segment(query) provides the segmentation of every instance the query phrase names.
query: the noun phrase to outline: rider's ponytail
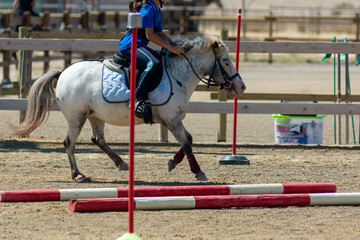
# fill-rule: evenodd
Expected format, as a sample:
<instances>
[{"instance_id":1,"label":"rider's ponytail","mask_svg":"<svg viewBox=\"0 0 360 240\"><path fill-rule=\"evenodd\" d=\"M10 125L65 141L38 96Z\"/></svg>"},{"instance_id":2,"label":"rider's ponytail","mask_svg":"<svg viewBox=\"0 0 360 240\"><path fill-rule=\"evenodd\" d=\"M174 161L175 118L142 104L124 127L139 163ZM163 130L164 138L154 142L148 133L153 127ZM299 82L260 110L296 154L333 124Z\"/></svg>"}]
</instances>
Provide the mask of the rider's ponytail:
<instances>
[{"instance_id":1,"label":"rider's ponytail","mask_svg":"<svg viewBox=\"0 0 360 240\"><path fill-rule=\"evenodd\" d=\"M132 0L129 2L129 6L130 12L139 12L141 8L143 5L148 3L148 0Z\"/></svg>"}]
</instances>

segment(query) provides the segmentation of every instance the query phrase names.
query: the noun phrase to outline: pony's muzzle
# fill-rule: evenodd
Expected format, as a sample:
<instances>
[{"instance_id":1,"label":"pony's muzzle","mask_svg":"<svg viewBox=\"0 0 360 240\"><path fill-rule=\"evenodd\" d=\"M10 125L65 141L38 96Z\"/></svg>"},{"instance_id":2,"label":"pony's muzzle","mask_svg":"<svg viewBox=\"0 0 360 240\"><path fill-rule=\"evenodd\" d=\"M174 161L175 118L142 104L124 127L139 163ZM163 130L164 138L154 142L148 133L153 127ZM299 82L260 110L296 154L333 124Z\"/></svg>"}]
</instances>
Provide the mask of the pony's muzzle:
<instances>
[{"instance_id":1,"label":"pony's muzzle","mask_svg":"<svg viewBox=\"0 0 360 240\"><path fill-rule=\"evenodd\" d=\"M239 80L235 81L229 81L224 84L224 89L226 89L232 97L241 96L244 92L246 89L246 87L241 78L240 77L240 82Z\"/></svg>"}]
</instances>

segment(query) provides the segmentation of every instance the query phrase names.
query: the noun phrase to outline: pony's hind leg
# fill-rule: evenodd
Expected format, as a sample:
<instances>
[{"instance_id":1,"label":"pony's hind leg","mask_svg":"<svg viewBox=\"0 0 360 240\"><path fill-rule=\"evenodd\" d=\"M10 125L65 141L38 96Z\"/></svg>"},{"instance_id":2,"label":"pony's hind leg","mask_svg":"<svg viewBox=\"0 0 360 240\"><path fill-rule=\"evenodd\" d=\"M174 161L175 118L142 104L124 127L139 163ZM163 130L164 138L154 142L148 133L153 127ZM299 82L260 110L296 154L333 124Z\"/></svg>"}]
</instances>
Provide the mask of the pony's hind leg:
<instances>
[{"instance_id":1,"label":"pony's hind leg","mask_svg":"<svg viewBox=\"0 0 360 240\"><path fill-rule=\"evenodd\" d=\"M183 148L180 148L180 149L174 156L172 160L171 158L168 162L168 171L171 172L177 165L177 164L181 163L185 156L185 152ZM192 145L192 143L193 139L191 134L187 131L185 127L184 128L185 134L190 144Z\"/></svg>"},{"instance_id":2,"label":"pony's hind leg","mask_svg":"<svg viewBox=\"0 0 360 240\"><path fill-rule=\"evenodd\" d=\"M119 170L128 170L128 164L121 159L108 145L105 140L104 134L104 130L105 124L104 122L96 118L89 118L92 127L93 135L91 138L92 142L95 144L101 149L112 159L116 166Z\"/></svg>"},{"instance_id":3,"label":"pony's hind leg","mask_svg":"<svg viewBox=\"0 0 360 240\"><path fill-rule=\"evenodd\" d=\"M78 182L83 182L88 180L88 178L79 171L76 163L75 156L74 154L76 141L86 120L86 115L82 115L67 121L69 126L67 136L64 141L64 145L69 159L71 170L71 175L72 179Z\"/></svg>"}]
</instances>

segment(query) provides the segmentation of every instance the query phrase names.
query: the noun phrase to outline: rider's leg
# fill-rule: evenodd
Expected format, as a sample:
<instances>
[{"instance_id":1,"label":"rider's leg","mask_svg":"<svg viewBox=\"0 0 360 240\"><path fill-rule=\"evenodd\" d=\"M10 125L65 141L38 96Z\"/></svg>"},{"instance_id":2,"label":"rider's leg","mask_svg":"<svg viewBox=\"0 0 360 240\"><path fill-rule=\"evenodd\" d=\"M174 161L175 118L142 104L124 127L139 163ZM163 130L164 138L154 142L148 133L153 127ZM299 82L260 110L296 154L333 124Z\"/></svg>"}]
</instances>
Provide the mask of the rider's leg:
<instances>
[{"instance_id":1,"label":"rider's leg","mask_svg":"<svg viewBox=\"0 0 360 240\"><path fill-rule=\"evenodd\" d=\"M143 47L139 47L137 50L137 64L141 66L144 70L140 77L136 91L136 99L137 101L135 107L135 113L137 117L141 118L145 116L145 99L147 99L150 89L152 89L153 82L151 81L160 75L162 75L162 65L157 58L153 56L153 55L147 48ZM126 51L121 51L125 55L129 55L130 51L124 50Z\"/></svg>"}]
</instances>

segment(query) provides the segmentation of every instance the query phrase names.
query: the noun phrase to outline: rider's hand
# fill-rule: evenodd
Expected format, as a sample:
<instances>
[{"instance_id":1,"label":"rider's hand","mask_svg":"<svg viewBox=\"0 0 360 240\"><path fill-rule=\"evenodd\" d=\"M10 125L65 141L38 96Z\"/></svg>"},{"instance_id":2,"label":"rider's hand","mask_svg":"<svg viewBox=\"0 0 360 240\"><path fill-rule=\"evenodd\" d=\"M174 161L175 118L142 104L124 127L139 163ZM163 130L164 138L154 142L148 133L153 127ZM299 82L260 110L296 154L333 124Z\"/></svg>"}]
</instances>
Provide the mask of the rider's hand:
<instances>
[{"instance_id":1,"label":"rider's hand","mask_svg":"<svg viewBox=\"0 0 360 240\"><path fill-rule=\"evenodd\" d=\"M184 48L178 46L174 46L170 49L169 49L171 52L181 57L181 54L185 54L185 52Z\"/></svg>"}]
</instances>

